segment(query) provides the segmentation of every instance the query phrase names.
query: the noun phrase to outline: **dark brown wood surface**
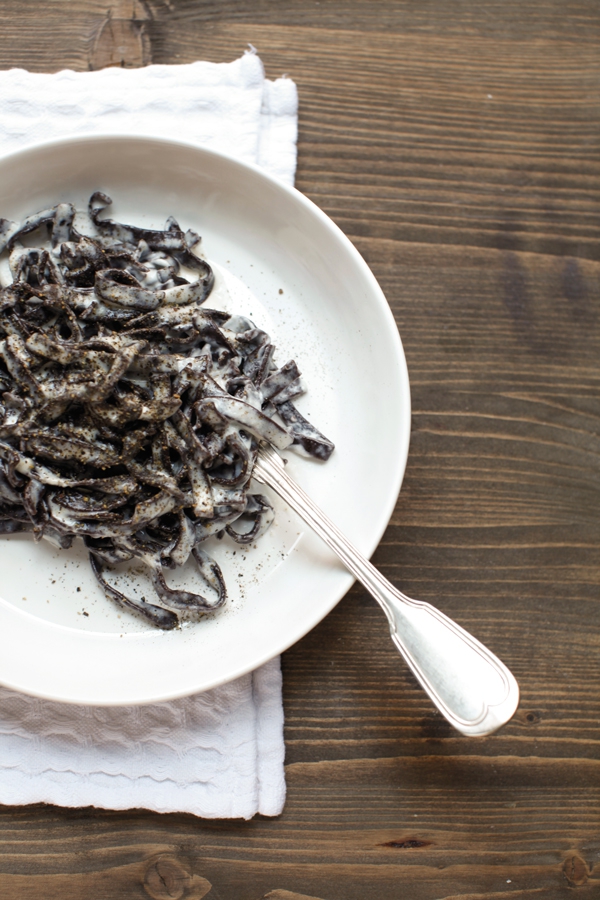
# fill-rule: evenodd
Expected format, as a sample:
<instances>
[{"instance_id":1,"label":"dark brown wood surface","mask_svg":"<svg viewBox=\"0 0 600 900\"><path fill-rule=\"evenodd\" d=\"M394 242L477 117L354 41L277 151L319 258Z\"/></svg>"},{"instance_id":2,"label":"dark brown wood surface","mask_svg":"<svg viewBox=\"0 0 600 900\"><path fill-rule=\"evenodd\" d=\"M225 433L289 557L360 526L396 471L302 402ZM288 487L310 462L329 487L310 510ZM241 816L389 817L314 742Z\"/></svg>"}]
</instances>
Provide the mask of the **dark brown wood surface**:
<instances>
[{"instance_id":1,"label":"dark brown wood surface","mask_svg":"<svg viewBox=\"0 0 600 900\"><path fill-rule=\"evenodd\" d=\"M477 635L506 661L519 680L523 699L514 720L490 738L461 738L436 714L391 647L383 615L358 586L317 629L283 656L288 798L282 817L248 822L204 821L189 816L33 807L0 807L0 900L122 900L142 897L223 900L433 900L600 898L600 742L599 463L600 439L600 6L596 0L255 0L45 0L5 0L0 9L0 66L45 70L234 59L252 42L272 78L287 72L298 84L300 99L298 186L339 224L371 265L393 308L407 356L413 400L412 442L406 477L392 520L373 561L407 593L438 605Z\"/></svg>"}]
</instances>

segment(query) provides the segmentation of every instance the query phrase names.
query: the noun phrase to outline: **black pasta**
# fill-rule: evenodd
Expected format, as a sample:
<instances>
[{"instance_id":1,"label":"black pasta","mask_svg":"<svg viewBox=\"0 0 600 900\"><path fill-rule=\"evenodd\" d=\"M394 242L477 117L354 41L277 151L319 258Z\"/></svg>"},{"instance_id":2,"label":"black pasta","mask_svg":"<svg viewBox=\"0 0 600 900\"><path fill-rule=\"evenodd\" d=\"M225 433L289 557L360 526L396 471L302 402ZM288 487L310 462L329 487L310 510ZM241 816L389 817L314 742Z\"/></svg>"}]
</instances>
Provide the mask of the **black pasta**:
<instances>
[{"instance_id":1,"label":"black pasta","mask_svg":"<svg viewBox=\"0 0 600 900\"><path fill-rule=\"evenodd\" d=\"M165 630L178 626L181 614L217 610L227 599L221 570L199 545L210 537L225 534L243 545L255 541L271 523L274 513L267 498L248 489L259 442L266 441L281 451L293 445L324 461L330 456L334 445L302 417L291 401L304 391L295 361L278 368L269 336L244 317L203 308L215 280L210 265L194 252L201 238L170 217L163 232L130 226L101 217L112 200L100 191L91 196L88 210L95 234L80 234L75 227L75 207L65 202L15 223L0 218L0 252L7 250L13 281L0 290L0 534L31 530L36 541L45 538L61 548L70 548L75 537L82 537L89 552L92 571L108 597ZM106 568L135 558L149 567L156 602L129 598L106 580ZM162 570L183 565L191 554L208 589L207 596L168 587ZM23 237L40 232L39 246L24 246ZM182 275L182 269L195 273L190 281Z\"/></svg>"}]
</instances>

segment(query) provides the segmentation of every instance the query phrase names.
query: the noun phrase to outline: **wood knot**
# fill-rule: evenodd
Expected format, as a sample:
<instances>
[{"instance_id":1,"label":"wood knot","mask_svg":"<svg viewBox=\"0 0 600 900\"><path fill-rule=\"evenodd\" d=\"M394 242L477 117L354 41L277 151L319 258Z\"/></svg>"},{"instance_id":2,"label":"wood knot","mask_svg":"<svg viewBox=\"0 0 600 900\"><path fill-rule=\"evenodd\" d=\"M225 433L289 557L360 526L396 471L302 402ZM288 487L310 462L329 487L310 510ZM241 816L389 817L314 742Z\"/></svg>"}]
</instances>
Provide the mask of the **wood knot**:
<instances>
[{"instance_id":1,"label":"wood knot","mask_svg":"<svg viewBox=\"0 0 600 900\"><path fill-rule=\"evenodd\" d=\"M575 886L582 886L587 882L590 871L584 859L575 852L565 859L562 869L564 876L569 884Z\"/></svg>"},{"instance_id":2,"label":"wood knot","mask_svg":"<svg viewBox=\"0 0 600 900\"><path fill-rule=\"evenodd\" d=\"M121 67L141 67L151 63L151 48L146 26L149 17L145 7L141 0L115 0L114 5L108 9L105 18L94 36L88 59L88 67L93 70L116 66Z\"/></svg>"},{"instance_id":3,"label":"wood knot","mask_svg":"<svg viewBox=\"0 0 600 900\"><path fill-rule=\"evenodd\" d=\"M527 726L538 725L542 718L541 712L538 710L521 710L521 709L516 712L515 719L521 724Z\"/></svg>"},{"instance_id":4,"label":"wood knot","mask_svg":"<svg viewBox=\"0 0 600 900\"><path fill-rule=\"evenodd\" d=\"M413 837L410 837L397 840L392 840L379 845L382 846L397 849L416 849L430 846L432 842L418 839Z\"/></svg>"},{"instance_id":5,"label":"wood knot","mask_svg":"<svg viewBox=\"0 0 600 900\"><path fill-rule=\"evenodd\" d=\"M151 860L146 870L143 883L146 893L154 900L200 900L211 890L212 884L206 879L193 873L191 867L186 861L169 855L161 855Z\"/></svg>"}]
</instances>

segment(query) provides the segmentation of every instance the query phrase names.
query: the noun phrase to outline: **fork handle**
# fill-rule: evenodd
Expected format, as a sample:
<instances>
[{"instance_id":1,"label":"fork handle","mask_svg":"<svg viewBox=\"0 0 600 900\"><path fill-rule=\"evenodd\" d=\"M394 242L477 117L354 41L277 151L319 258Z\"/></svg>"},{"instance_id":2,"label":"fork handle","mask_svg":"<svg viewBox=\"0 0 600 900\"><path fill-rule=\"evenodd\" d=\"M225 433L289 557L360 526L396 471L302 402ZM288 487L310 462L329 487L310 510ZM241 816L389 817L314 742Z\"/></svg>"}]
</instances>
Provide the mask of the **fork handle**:
<instances>
[{"instance_id":1,"label":"fork handle","mask_svg":"<svg viewBox=\"0 0 600 900\"><path fill-rule=\"evenodd\" d=\"M255 479L266 484L282 497L338 556L344 564L381 605L388 619L391 637L415 676L438 709L457 730L468 736L483 736L493 732L513 716L519 701L518 684L509 669L490 651L464 629L430 604L408 598L394 587L348 540L283 469L283 461L276 453L260 450L253 473Z\"/></svg>"}]
</instances>

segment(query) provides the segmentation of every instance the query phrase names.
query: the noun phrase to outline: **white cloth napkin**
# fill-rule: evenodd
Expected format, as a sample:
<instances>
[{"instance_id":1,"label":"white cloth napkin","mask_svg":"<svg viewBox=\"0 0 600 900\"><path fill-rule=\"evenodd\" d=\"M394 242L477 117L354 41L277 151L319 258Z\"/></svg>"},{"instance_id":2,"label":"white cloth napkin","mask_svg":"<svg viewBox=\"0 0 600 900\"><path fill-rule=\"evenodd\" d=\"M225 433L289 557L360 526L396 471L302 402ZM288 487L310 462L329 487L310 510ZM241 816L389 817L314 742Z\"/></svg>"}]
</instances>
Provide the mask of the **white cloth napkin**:
<instances>
[{"instance_id":1,"label":"white cloth napkin","mask_svg":"<svg viewBox=\"0 0 600 900\"><path fill-rule=\"evenodd\" d=\"M147 706L116 708L82 707L42 700L0 688L0 803L16 805L43 802L72 807L91 805L109 809L146 808L161 812L182 811L205 817L251 818L254 814L279 815L285 799L283 724L280 663L277 658L255 672L225 686L184 699ZM64 71L51 75L30 73L23 70L0 71L0 153L6 153L30 143L74 133L120 133L152 134L195 142L260 165L286 182L293 183L296 162L297 92L290 79L266 80L260 59L252 50L230 64L203 63L126 70L113 68L87 73Z\"/></svg>"}]
</instances>

